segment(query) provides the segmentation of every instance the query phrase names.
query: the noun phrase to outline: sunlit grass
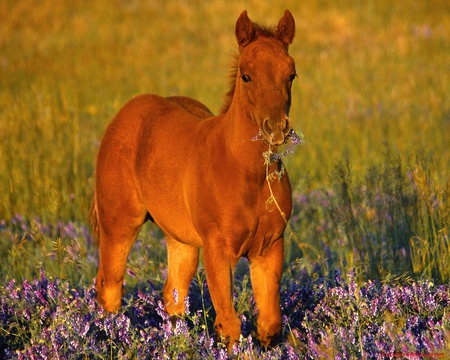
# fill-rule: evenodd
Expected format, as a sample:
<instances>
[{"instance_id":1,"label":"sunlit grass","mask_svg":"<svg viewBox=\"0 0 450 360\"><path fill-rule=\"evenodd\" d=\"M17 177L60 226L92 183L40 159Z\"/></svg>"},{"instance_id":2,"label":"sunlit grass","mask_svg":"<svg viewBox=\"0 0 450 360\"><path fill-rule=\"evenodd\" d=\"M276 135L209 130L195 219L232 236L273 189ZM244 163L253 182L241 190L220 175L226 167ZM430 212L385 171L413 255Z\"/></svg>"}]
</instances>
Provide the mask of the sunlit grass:
<instances>
[{"instance_id":1,"label":"sunlit grass","mask_svg":"<svg viewBox=\"0 0 450 360\"><path fill-rule=\"evenodd\" d=\"M444 180L449 163L450 117L449 82L450 24L448 3L438 1L416 3L408 2L403 6L386 1L322 3L318 2L276 4L229 2L140 1L108 3L98 2L78 2L69 5L50 0L36 3L24 0L20 2L3 2L0 6L3 21L0 27L0 64L2 72L0 94L0 185L1 191L0 218L10 218L15 212L30 216L37 214L47 218L85 219L91 192L96 150L106 125L126 100L139 93L148 92L164 95L184 94L199 99L216 112L228 87L227 74L235 52L234 23L240 12L246 7L252 19L266 23L276 23L285 7L291 8L297 21L297 35L290 51L296 60L299 77L293 88L292 118L297 128L305 134L306 145L287 163L294 185L302 191L330 186L329 175L337 162L349 159L357 176L381 161L384 141L395 147L404 158L412 157L421 148L437 154L439 176Z\"/></svg>"}]
</instances>

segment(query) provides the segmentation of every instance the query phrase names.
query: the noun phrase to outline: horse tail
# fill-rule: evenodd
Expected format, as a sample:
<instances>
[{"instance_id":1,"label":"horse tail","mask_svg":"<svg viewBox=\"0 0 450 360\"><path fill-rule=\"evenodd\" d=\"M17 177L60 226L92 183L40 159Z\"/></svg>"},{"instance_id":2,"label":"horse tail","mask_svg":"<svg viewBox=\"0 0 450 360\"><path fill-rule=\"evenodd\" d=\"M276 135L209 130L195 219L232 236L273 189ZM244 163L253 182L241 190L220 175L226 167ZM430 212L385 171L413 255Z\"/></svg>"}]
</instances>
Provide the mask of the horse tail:
<instances>
[{"instance_id":1,"label":"horse tail","mask_svg":"<svg viewBox=\"0 0 450 360\"><path fill-rule=\"evenodd\" d=\"M96 195L95 192L92 198L91 205L91 206L89 214L89 218L88 220L91 227L91 232L93 236L94 240L97 245L99 244L100 236L100 225L98 217L98 211L97 206Z\"/></svg>"}]
</instances>

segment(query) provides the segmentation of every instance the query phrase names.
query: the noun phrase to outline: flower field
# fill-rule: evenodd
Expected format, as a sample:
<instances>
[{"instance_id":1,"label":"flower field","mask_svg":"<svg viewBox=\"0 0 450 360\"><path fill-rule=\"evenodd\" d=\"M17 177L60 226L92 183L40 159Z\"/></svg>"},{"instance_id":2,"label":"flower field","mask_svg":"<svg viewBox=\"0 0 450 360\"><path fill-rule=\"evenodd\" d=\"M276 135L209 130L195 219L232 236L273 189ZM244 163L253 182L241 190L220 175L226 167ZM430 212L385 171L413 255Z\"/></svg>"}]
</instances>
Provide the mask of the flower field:
<instances>
[{"instance_id":1,"label":"flower field","mask_svg":"<svg viewBox=\"0 0 450 360\"><path fill-rule=\"evenodd\" d=\"M224 345L217 343L213 331L214 313L203 271L199 271L191 286L189 299L176 299L189 305L189 313L174 324L164 311L162 296L162 278L153 274L150 280L143 280L140 275L154 268L152 261L147 264L142 261L144 252L150 251L163 261L164 255L163 239L158 240L158 234L140 236L132 253L127 271L127 292L122 310L115 314L108 314L96 303L94 284L81 285L87 282L84 275L95 273L97 261L89 233L84 226L61 222L55 226L45 225L38 219L28 222L18 215L9 222L1 221L0 236L3 242L9 241L15 249L22 252L2 270L11 273L0 287L0 346L2 358L21 359L141 359L145 358L178 359L226 359L228 355ZM355 271L349 270L346 274L336 269L322 276L326 268L317 263L313 273L294 261L286 270L281 289L281 303L283 318L283 342L272 349L261 349L255 340L255 322L257 314L245 262L238 267L235 289L235 303L242 320L243 341L234 349L234 357L253 359L338 359L447 358L450 353L450 289L448 285L435 285L432 281L398 277L394 279L357 281ZM24 267L31 268L30 280L16 281L14 277L21 277L17 271ZM164 265L160 264L157 273L164 277ZM149 242L154 243L156 247L148 249ZM60 263L52 270L51 263ZM141 265L133 269L137 261ZM50 242L51 248L44 248Z\"/></svg>"},{"instance_id":2,"label":"flower field","mask_svg":"<svg viewBox=\"0 0 450 360\"><path fill-rule=\"evenodd\" d=\"M133 359L151 358L172 359L227 359L227 350L215 341L212 332L211 303L208 295L198 299L199 287L207 288L205 283L192 285L190 299L185 299L190 309L185 319L178 319L174 325L164 311L160 289L150 282L135 289L126 299L124 309L116 314L107 314L96 304L94 286L71 288L67 281L49 279L42 270L39 278L18 284L13 280L1 287L0 343L3 357L23 359L61 359L104 358ZM358 287L351 274L344 279L337 273L334 278L313 280L307 276L283 282L282 289L283 334L286 341L273 349L263 350L254 342L252 334L256 312L249 307L242 315L244 338L233 352L238 358L261 359L293 359L358 358L377 359L396 358L419 359L430 357L448 358L449 353L448 342L450 321L448 311L450 304L450 292L447 286L437 286L425 281L402 286L393 286L372 281ZM253 300L249 293L244 300L252 306Z\"/></svg>"}]
</instances>

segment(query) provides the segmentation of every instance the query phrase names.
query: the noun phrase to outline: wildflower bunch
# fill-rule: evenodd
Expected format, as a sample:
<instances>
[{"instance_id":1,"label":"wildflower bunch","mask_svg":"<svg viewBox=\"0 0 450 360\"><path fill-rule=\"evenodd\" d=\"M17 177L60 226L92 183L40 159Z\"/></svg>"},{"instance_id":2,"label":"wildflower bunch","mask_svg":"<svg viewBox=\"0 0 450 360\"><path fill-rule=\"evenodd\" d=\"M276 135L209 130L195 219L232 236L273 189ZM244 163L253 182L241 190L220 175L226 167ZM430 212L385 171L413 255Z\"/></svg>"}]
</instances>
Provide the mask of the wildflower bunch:
<instances>
[{"instance_id":1,"label":"wildflower bunch","mask_svg":"<svg viewBox=\"0 0 450 360\"><path fill-rule=\"evenodd\" d=\"M280 181L285 171L285 166L280 160L286 156L295 152L291 148L285 150L281 152L273 152L271 146L269 146L269 149L263 153L264 163L265 166L268 167L273 163L277 162L279 164L279 168L269 175L270 180L277 177ZM302 133L297 134L292 127L286 137L285 143L289 143L295 146L302 143L304 137ZM256 136L252 138L252 141L266 141L260 131Z\"/></svg>"},{"instance_id":2,"label":"wildflower bunch","mask_svg":"<svg viewBox=\"0 0 450 360\"><path fill-rule=\"evenodd\" d=\"M26 359L49 358L61 359L84 358L134 358L225 359L229 356L224 345L216 342L212 335L213 318L205 313L197 295L201 292L195 281L189 298L182 300L189 304L189 312L184 318L172 319L165 312L160 289L150 282L143 287L137 288L126 299L122 310L115 314L108 314L96 303L94 285L73 289L66 280L48 278L42 270L38 279L17 284L13 279L0 286L0 357L8 359ZM283 318L283 343L270 350L263 350L255 340L255 329L250 327L248 320L254 321L255 313L243 311L243 337L233 350L235 355L251 359L289 359L334 357L339 358L391 358L396 354L449 354L445 342L450 330L450 291L448 286L435 286L430 282L419 282L406 285L390 285L372 281L358 286L352 273L344 280L338 272L332 277L315 279L304 273L296 279L283 278L281 293L281 303ZM244 290L250 303L254 302L252 294ZM210 304L209 293L204 291L205 302Z\"/></svg>"},{"instance_id":3,"label":"wildflower bunch","mask_svg":"<svg viewBox=\"0 0 450 360\"><path fill-rule=\"evenodd\" d=\"M362 286L356 284L353 271L345 282L338 273L333 283L325 284L324 296L313 309L306 310L299 335L301 340L307 344L306 357L313 358L333 357L338 358L367 358L380 359L396 357L417 358L424 356L444 356L449 350L445 342L450 326L450 317L448 313L450 306L450 292L447 286L435 286L429 281L396 286L370 281Z\"/></svg>"}]
</instances>

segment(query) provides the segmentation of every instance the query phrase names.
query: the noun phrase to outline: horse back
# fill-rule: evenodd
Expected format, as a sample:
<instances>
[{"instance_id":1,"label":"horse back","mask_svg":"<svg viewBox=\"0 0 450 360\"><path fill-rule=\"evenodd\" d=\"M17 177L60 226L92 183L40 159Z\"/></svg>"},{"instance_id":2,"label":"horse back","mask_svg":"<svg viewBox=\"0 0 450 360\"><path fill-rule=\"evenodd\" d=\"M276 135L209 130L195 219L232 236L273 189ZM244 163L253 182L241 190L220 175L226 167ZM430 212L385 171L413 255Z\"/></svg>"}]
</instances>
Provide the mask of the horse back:
<instances>
[{"instance_id":1,"label":"horse back","mask_svg":"<svg viewBox=\"0 0 450 360\"><path fill-rule=\"evenodd\" d=\"M164 206L164 198L169 200L173 198L174 189L179 187L186 163L186 153L190 153L191 141L185 134L192 134L202 120L212 115L208 108L196 100L186 97L175 97L165 98L155 95L146 94L137 96L126 103L107 127L98 152L96 171L96 198L100 200L100 207L106 207L113 203L119 203L123 206L132 199L139 200L145 208L152 203L159 202L158 207ZM154 217L153 212L149 209L150 217ZM155 197L155 202L147 200ZM96 209L97 203L91 208ZM181 199L175 201L181 203Z\"/></svg>"},{"instance_id":2,"label":"horse back","mask_svg":"<svg viewBox=\"0 0 450 360\"><path fill-rule=\"evenodd\" d=\"M166 100L173 101L181 106L190 113L195 116L199 118L207 118L213 116L212 112L205 105L198 101L192 98L184 96L173 96L165 98Z\"/></svg>"}]
</instances>

